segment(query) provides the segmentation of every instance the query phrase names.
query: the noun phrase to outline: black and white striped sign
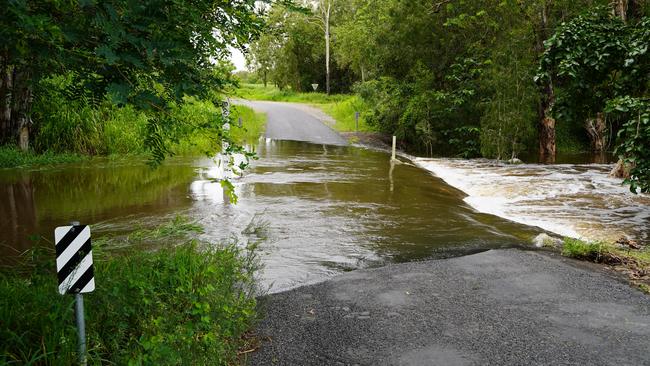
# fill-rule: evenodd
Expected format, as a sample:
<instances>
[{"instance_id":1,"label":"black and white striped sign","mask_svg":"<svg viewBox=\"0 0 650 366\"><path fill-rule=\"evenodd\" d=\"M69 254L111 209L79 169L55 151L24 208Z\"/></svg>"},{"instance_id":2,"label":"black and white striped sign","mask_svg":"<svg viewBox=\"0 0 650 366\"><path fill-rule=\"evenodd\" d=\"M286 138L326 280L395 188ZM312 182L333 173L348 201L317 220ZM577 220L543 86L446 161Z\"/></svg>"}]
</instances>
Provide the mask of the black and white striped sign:
<instances>
[{"instance_id":1,"label":"black and white striped sign","mask_svg":"<svg viewBox=\"0 0 650 366\"><path fill-rule=\"evenodd\" d=\"M82 225L64 226L55 228L56 258L56 262L60 294L73 293L86 293L94 291L95 287L90 234L90 226Z\"/></svg>"}]
</instances>

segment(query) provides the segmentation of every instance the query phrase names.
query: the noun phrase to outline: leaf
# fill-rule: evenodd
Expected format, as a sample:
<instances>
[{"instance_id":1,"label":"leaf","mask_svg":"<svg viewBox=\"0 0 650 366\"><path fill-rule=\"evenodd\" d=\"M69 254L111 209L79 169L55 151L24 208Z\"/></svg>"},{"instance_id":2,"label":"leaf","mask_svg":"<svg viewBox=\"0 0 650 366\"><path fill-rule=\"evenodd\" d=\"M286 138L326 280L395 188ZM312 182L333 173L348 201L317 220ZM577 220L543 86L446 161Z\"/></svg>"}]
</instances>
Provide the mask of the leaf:
<instances>
[{"instance_id":1,"label":"leaf","mask_svg":"<svg viewBox=\"0 0 650 366\"><path fill-rule=\"evenodd\" d=\"M130 93L130 89L129 86L123 83L110 83L107 89L108 96L112 103L119 105L125 105L128 101L128 97Z\"/></svg>"}]
</instances>

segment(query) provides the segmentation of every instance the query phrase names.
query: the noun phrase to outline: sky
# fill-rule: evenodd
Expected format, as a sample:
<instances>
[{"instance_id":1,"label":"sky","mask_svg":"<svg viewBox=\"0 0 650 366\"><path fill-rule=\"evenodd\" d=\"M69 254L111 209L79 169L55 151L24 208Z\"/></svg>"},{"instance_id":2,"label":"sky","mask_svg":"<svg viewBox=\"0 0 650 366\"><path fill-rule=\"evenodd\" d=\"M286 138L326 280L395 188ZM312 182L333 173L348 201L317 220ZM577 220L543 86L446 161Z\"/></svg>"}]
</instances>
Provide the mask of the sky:
<instances>
[{"instance_id":1,"label":"sky","mask_svg":"<svg viewBox=\"0 0 650 366\"><path fill-rule=\"evenodd\" d=\"M235 65L236 69L236 71L239 71L246 70L246 61L241 51L235 48L229 47L231 54L230 58L231 62Z\"/></svg>"}]
</instances>

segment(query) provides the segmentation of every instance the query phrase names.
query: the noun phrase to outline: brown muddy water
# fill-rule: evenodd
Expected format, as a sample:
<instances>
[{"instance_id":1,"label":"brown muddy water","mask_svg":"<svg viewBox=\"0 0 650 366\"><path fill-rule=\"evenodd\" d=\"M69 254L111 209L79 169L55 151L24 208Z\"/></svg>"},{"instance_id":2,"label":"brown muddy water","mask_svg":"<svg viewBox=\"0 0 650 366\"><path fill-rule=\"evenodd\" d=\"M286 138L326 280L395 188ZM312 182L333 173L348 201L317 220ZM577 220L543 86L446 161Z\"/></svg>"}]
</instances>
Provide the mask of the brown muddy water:
<instances>
[{"instance_id":1,"label":"brown muddy water","mask_svg":"<svg viewBox=\"0 0 650 366\"><path fill-rule=\"evenodd\" d=\"M41 236L51 241L54 227L75 220L91 225L95 237L163 223L180 214L193 218L205 227L204 238L217 243L236 236L244 241L252 236L247 228L252 221L263 225L260 253L264 267L260 280L274 292L325 279L343 271L380 265L386 263L449 257L488 249L530 244L530 240L543 230L495 216L500 212L481 213L467 194L451 186L425 169L408 164L391 164L389 155L383 152L354 147L337 147L297 142L262 139L256 148L259 158L243 177L235 180L239 203L234 205L224 203L220 185L213 180L221 174L215 162L209 159L172 159L156 170L151 170L141 161L116 163L104 161L27 170L0 170L0 236L3 263L31 246L30 236ZM469 175L473 168L442 160L418 161L422 167L432 170L447 168L454 171L451 185Z\"/></svg>"}]
</instances>

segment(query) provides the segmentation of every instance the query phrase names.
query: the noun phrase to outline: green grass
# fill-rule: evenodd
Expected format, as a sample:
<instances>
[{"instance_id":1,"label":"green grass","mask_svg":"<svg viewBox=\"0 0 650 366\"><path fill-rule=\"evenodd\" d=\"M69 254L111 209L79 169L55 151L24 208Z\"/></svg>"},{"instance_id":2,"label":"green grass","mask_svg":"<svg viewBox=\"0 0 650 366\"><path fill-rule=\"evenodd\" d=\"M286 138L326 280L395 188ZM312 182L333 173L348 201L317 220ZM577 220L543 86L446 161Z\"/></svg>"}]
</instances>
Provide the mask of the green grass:
<instances>
[{"instance_id":1,"label":"green grass","mask_svg":"<svg viewBox=\"0 0 650 366\"><path fill-rule=\"evenodd\" d=\"M66 163L74 163L88 160L88 157L79 154L71 153L58 153L46 152L42 154L38 154L31 152L25 153L12 146L0 146L0 168L11 168L31 166L42 165L52 165Z\"/></svg>"},{"instance_id":2,"label":"green grass","mask_svg":"<svg viewBox=\"0 0 650 366\"><path fill-rule=\"evenodd\" d=\"M160 228L146 230L124 237L95 240L93 249L96 284L96 291L84 296L89 357L89 364L153 364L157 365L202 364L224 365L238 363L238 352L248 345L244 335L256 320L255 282L253 277L257 267L254 246L240 246L235 243L215 245L197 241L192 234L201 228L181 217ZM0 318L2 322L0 329L0 364L29 364L68 365L76 363L76 332L74 326L73 296L58 294L53 250L35 249L24 256L24 265L0 271ZM149 242L158 243L159 250L143 250L142 245ZM118 244L120 251L109 249Z\"/></svg>"},{"instance_id":3,"label":"green grass","mask_svg":"<svg viewBox=\"0 0 650 366\"><path fill-rule=\"evenodd\" d=\"M243 84L236 92L236 96L251 100L259 100L301 103L309 104L320 109L335 119L336 123L333 128L342 132L351 132L356 131L355 112L360 112L359 127L359 131L364 132L372 132L376 130L373 127L368 125L363 117L363 112L367 109L360 97L355 95L341 94L328 95L324 93L316 92L297 92L289 90L280 90L273 86L266 86L255 84Z\"/></svg>"},{"instance_id":4,"label":"green grass","mask_svg":"<svg viewBox=\"0 0 650 366\"><path fill-rule=\"evenodd\" d=\"M236 97L239 97L252 100L260 100L275 101L292 102L314 104L325 104L343 101L344 100L350 97L350 95L339 94L329 95L318 92L296 92L288 89L282 90L270 85L265 88L262 84L242 84L240 88L235 92Z\"/></svg>"},{"instance_id":5,"label":"green grass","mask_svg":"<svg viewBox=\"0 0 650 366\"><path fill-rule=\"evenodd\" d=\"M231 136L238 144L247 144L249 145L256 144L261 135L264 133L267 117L265 113L259 113L248 107L239 105L235 105L232 109L232 118L234 122L234 126L231 126ZM238 127L238 119L242 118L242 127Z\"/></svg>"},{"instance_id":6,"label":"green grass","mask_svg":"<svg viewBox=\"0 0 650 366\"><path fill-rule=\"evenodd\" d=\"M245 106L235 105L231 107L231 121L230 136L237 144L246 145L256 144L261 134L263 133L266 122L266 115L262 113L257 113L250 108ZM187 156L197 156L206 155L210 156L221 150L221 145L216 136L209 135L210 132L202 130L195 130L173 147L173 150L176 155ZM221 114L221 109L216 107L210 102L195 101L185 105L178 113L178 119L184 119L189 126L202 120L206 114ZM242 128L238 128L238 120L241 116L243 124Z\"/></svg>"},{"instance_id":7,"label":"green grass","mask_svg":"<svg viewBox=\"0 0 650 366\"><path fill-rule=\"evenodd\" d=\"M577 239L569 238L565 238L563 244L562 255L573 258L611 265L615 268L622 268L624 272L628 275L632 283L636 284L643 292L650 293L650 279L646 276L650 271L650 248L646 247L639 249L626 248L615 244L603 242L588 242Z\"/></svg>"},{"instance_id":8,"label":"green grass","mask_svg":"<svg viewBox=\"0 0 650 366\"><path fill-rule=\"evenodd\" d=\"M588 242L577 239L569 238L565 238L563 243L562 254L565 256L578 259L584 259L596 261L602 256L605 248L605 244L601 242Z\"/></svg>"}]
</instances>

